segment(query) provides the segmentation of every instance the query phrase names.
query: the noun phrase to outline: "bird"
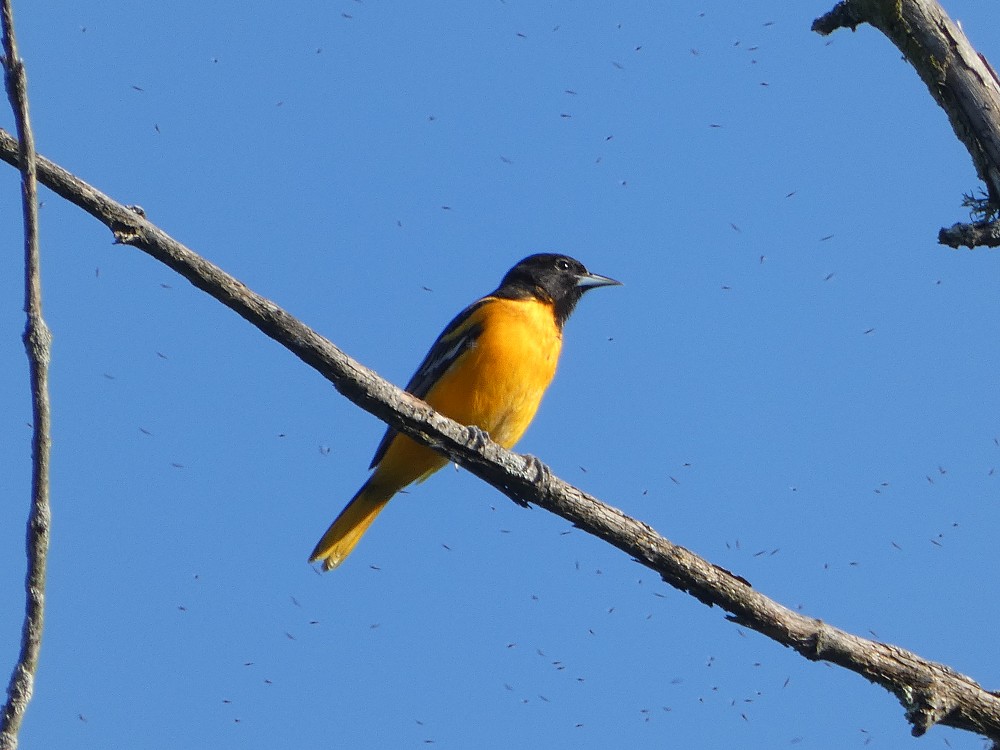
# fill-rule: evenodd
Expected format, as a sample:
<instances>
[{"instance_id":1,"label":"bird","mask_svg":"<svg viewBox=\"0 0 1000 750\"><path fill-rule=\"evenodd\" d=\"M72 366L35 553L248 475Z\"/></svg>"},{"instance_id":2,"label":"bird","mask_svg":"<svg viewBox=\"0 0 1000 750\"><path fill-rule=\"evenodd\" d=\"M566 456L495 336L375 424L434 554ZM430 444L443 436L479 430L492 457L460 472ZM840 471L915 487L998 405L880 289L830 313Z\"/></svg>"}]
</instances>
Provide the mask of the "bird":
<instances>
[{"instance_id":1,"label":"bird","mask_svg":"<svg viewBox=\"0 0 1000 750\"><path fill-rule=\"evenodd\" d=\"M462 424L477 427L503 447L511 449L527 430L555 373L562 344L563 326L584 293L591 289L622 284L614 279L589 272L580 261L563 254L539 253L520 260L503 277L498 287L460 312L443 330L406 386L406 390L442 414ZM335 519L309 556L310 563L321 562L324 570L336 569L346 558L391 498L410 484L421 482L448 463L446 458L389 427L377 448L369 468L373 473Z\"/></svg>"}]
</instances>

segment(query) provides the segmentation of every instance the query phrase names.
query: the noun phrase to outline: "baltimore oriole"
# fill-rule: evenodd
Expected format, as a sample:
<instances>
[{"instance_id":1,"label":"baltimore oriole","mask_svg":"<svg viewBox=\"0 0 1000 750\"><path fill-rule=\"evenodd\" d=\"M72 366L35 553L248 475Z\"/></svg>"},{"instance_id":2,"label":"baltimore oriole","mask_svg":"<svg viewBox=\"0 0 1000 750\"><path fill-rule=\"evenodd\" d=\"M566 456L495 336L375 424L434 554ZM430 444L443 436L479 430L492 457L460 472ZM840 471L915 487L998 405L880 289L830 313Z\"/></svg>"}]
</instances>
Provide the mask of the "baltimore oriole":
<instances>
[{"instance_id":1,"label":"baltimore oriole","mask_svg":"<svg viewBox=\"0 0 1000 750\"><path fill-rule=\"evenodd\" d=\"M478 426L503 447L511 448L527 429L554 374L561 348L563 326L584 292L591 288L621 284L615 280L588 272L582 263L565 255L537 254L525 258L508 271L496 290L467 307L444 329L409 382L405 390L427 402L433 409L462 424ZM447 463L447 459L389 427L378 447L370 466L376 470L330 526L311 554L310 562L321 561L326 571L342 563L389 500L408 484L422 481Z\"/></svg>"}]
</instances>

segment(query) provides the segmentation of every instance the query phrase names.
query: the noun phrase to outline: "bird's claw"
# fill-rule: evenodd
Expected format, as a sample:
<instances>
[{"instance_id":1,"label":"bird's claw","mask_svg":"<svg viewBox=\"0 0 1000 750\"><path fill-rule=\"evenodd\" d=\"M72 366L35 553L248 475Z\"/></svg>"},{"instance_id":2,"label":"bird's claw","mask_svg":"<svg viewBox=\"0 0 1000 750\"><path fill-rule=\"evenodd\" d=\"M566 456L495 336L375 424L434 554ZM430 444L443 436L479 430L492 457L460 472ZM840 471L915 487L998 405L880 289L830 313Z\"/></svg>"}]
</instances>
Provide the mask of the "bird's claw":
<instances>
[{"instance_id":1,"label":"bird's claw","mask_svg":"<svg viewBox=\"0 0 1000 750\"><path fill-rule=\"evenodd\" d=\"M535 456L528 454L523 454L525 472L534 473L534 484L540 485L546 482L551 475L551 471L548 466Z\"/></svg>"},{"instance_id":2,"label":"bird's claw","mask_svg":"<svg viewBox=\"0 0 1000 750\"><path fill-rule=\"evenodd\" d=\"M491 441L489 434L478 426L470 425L466 427L467 433L467 440L469 445L476 450L481 450L487 446Z\"/></svg>"}]
</instances>

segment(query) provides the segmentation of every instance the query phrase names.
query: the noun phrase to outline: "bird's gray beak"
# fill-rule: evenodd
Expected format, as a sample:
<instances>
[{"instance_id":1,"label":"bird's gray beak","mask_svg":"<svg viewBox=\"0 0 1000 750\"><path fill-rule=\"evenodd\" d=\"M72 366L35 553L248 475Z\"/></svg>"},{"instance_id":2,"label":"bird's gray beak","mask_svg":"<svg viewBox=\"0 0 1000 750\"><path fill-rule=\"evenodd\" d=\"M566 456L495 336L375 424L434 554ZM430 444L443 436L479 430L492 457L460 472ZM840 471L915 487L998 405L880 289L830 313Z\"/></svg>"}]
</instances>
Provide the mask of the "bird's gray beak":
<instances>
[{"instance_id":1,"label":"bird's gray beak","mask_svg":"<svg viewBox=\"0 0 1000 750\"><path fill-rule=\"evenodd\" d=\"M623 285L618 281L608 277L590 273L586 273L579 276L576 286L585 290L604 286Z\"/></svg>"}]
</instances>

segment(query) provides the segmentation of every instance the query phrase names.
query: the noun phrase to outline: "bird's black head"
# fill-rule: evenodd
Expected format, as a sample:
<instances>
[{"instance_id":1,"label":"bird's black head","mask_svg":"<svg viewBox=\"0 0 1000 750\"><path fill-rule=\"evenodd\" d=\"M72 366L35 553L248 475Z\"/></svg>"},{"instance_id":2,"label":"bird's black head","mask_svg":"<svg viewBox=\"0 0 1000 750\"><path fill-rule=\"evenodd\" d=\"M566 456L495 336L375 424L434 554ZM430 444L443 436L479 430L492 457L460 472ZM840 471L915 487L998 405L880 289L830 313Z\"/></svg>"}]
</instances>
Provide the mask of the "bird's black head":
<instances>
[{"instance_id":1,"label":"bird's black head","mask_svg":"<svg viewBox=\"0 0 1000 750\"><path fill-rule=\"evenodd\" d=\"M620 285L616 280L588 272L581 262L571 257L558 254L535 254L522 260L507 272L494 296L513 298L533 297L553 304L557 321L561 326L569 316L582 295L587 290L601 286Z\"/></svg>"}]
</instances>

